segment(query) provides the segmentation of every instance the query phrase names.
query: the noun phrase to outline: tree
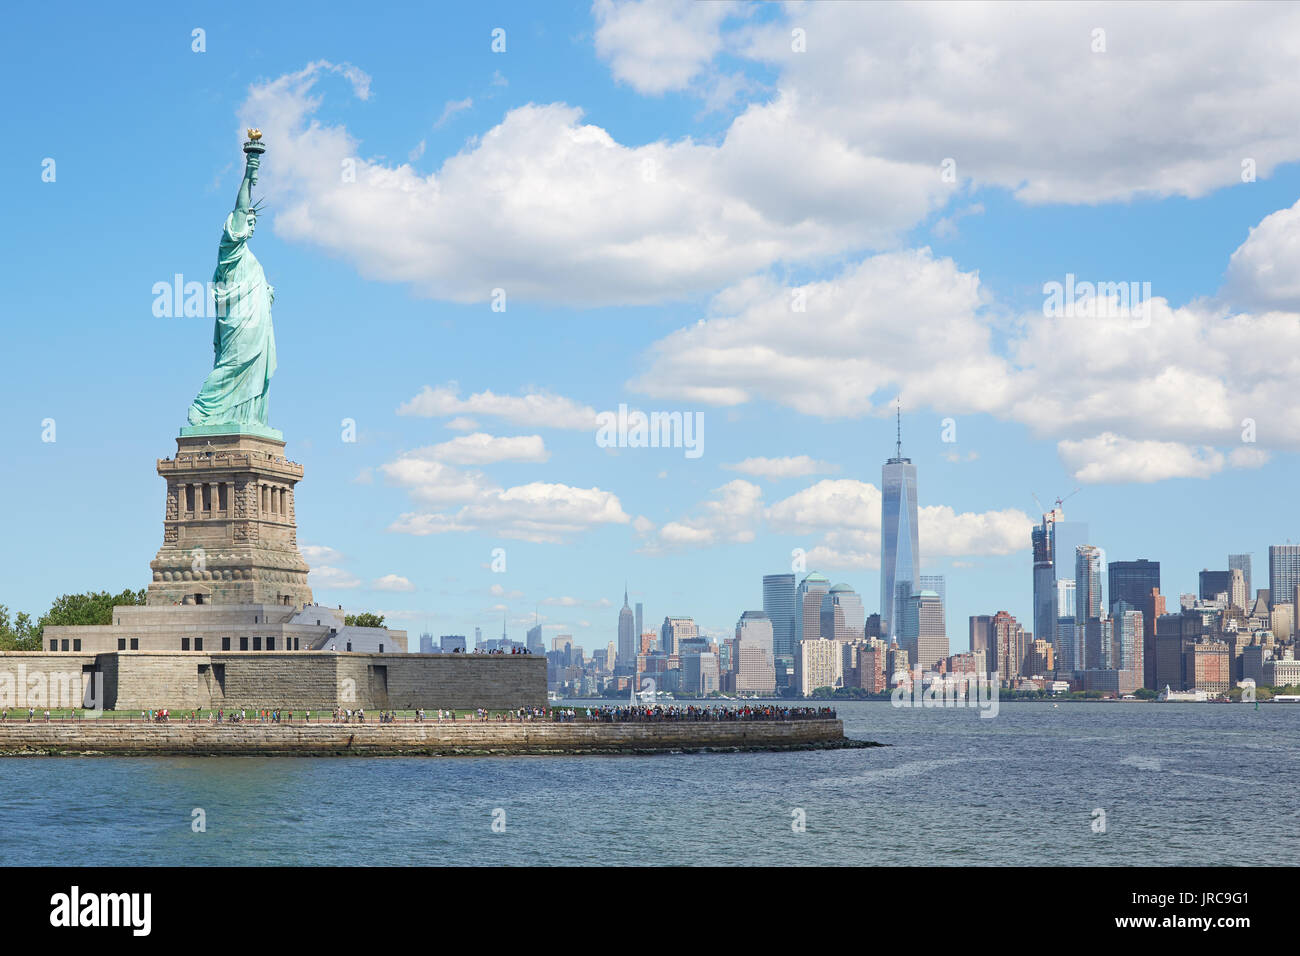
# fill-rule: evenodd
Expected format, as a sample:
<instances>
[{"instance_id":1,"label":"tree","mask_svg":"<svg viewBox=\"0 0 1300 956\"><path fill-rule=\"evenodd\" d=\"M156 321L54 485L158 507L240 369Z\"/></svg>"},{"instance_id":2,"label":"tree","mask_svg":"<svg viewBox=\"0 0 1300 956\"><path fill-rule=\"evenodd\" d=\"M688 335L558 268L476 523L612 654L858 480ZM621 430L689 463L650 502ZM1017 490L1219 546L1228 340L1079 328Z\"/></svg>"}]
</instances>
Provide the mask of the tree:
<instances>
[{"instance_id":1,"label":"tree","mask_svg":"<svg viewBox=\"0 0 1300 956\"><path fill-rule=\"evenodd\" d=\"M359 614L345 616L345 626L384 628L384 615L377 615L372 612L364 612Z\"/></svg>"},{"instance_id":2,"label":"tree","mask_svg":"<svg viewBox=\"0 0 1300 956\"><path fill-rule=\"evenodd\" d=\"M40 634L32 623L28 612L21 612L11 622L9 608L0 604L0 650L32 651L40 649Z\"/></svg>"},{"instance_id":3,"label":"tree","mask_svg":"<svg viewBox=\"0 0 1300 956\"><path fill-rule=\"evenodd\" d=\"M36 636L39 641L46 626L65 626L108 625L112 623L112 608L121 605L141 605L145 603L145 589L135 590L128 589L115 596L105 591L66 595L56 598L48 612L40 618L36 628Z\"/></svg>"}]
</instances>

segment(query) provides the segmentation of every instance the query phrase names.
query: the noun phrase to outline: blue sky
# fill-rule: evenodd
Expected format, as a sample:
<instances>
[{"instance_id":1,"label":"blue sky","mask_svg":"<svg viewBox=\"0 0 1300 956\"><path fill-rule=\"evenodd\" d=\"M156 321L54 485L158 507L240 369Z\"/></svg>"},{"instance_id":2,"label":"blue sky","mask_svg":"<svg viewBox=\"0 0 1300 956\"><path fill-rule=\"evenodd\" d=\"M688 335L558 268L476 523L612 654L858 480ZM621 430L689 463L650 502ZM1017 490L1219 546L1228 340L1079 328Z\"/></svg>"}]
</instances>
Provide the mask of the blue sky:
<instances>
[{"instance_id":1,"label":"blue sky","mask_svg":"<svg viewBox=\"0 0 1300 956\"><path fill-rule=\"evenodd\" d=\"M614 639L624 580L652 624L683 613L719 634L760 601L760 576L790 569L792 548L876 609L880 465L893 449L892 399L904 401L904 447L920 474L922 572L947 574L951 643L965 647L967 615L1006 611L1030 619L1029 526L1042 500L1082 488L1065 506L1112 559L1160 559L1166 595L1196 589L1196 572L1253 552L1255 587L1267 585L1267 546L1291 537L1288 475L1300 437L1295 373L1300 138L1285 111L1297 65L1267 39L1296 28L1294 10L1259 10L1248 25L1216 9L1075 7L1006 8L661 4L411 6L378 15L352 4L321 4L310 21L270 4L251 17L218 8L142 4L125 13L86 7L69 27L32 8L15 10L0 47L14 131L7 154L6 339L0 430L7 452L0 604L40 613L59 592L143 586L161 537L162 481L155 473L211 364L211 319L154 316L154 283L210 278L218 233L240 182L242 127L260 124L268 142L260 191L268 206L253 245L273 284L280 365L271 389L271 417L307 474L297 493L299 530L320 602L381 611L413 633L523 632L533 614L590 649ZM703 415L704 451L598 448L589 415L620 406ZM1070 274L1093 281L1151 283L1151 321L1046 318L1042 285ZM490 571L493 548L506 548L506 572ZM807 292L807 312L790 310L791 289ZM341 440L343 419L356 420L357 442ZM1256 441L1241 441L1243 418L1257 422Z\"/></svg>"}]
</instances>

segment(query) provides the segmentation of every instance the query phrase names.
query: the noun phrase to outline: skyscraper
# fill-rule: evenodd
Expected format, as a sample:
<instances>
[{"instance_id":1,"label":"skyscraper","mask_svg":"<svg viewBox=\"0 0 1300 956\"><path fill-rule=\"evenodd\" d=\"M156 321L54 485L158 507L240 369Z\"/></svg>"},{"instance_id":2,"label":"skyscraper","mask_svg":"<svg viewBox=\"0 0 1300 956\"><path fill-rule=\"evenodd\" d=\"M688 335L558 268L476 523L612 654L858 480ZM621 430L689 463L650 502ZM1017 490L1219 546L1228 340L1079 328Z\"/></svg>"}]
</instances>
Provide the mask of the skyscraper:
<instances>
[{"instance_id":1,"label":"skyscraper","mask_svg":"<svg viewBox=\"0 0 1300 956\"><path fill-rule=\"evenodd\" d=\"M1075 610L1075 582L1073 578L1058 578L1056 582L1056 592L1058 613L1054 639L1056 654L1056 664L1058 672L1069 673L1082 666L1082 651L1079 647Z\"/></svg>"},{"instance_id":2,"label":"skyscraper","mask_svg":"<svg viewBox=\"0 0 1300 956\"><path fill-rule=\"evenodd\" d=\"M1228 568L1231 570L1242 570L1247 597L1248 601L1255 594L1251 589L1251 576L1252 554L1230 554L1228 557Z\"/></svg>"},{"instance_id":3,"label":"skyscraper","mask_svg":"<svg viewBox=\"0 0 1300 956\"><path fill-rule=\"evenodd\" d=\"M736 625L735 635L737 643L736 684L736 691L770 694L775 691L775 680L772 621L764 611L745 611Z\"/></svg>"},{"instance_id":4,"label":"skyscraper","mask_svg":"<svg viewBox=\"0 0 1300 956\"><path fill-rule=\"evenodd\" d=\"M1052 511L1044 513L1042 522L1030 532L1033 552L1033 607L1035 636L1051 641L1055 645L1055 660L1058 670L1069 671L1075 667L1075 635L1074 577L1078 546L1088 543L1089 531L1087 522L1065 521L1060 498Z\"/></svg>"},{"instance_id":5,"label":"skyscraper","mask_svg":"<svg viewBox=\"0 0 1300 956\"><path fill-rule=\"evenodd\" d=\"M821 636L841 640L858 640L863 638L865 619L865 613L860 596L848 584L840 583L831 588L823 598L821 613Z\"/></svg>"},{"instance_id":6,"label":"skyscraper","mask_svg":"<svg viewBox=\"0 0 1300 956\"><path fill-rule=\"evenodd\" d=\"M997 670L995 645L992 628L993 617L989 615L975 615L969 617L969 648L972 653L983 652L985 656L986 666L992 671Z\"/></svg>"},{"instance_id":7,"label":"skyscraper","mask_svg":"<svg viewBox=\"0 0 1300 956\"><path fill-rule=\"evenodd\" d=\"M941 660L949 656L950 649L946 631L943 606L937 593L930 591L923 591L912 595L902 605L901 633L898 642L900 647L907 650L912 668L931 669Z\"/></svg>"},{"instance_id":8,"label":"skyscraper","mask_svg":"<svg viewBox=\"0 0 1300 956\"><path fill-rule=\"evenodd\" d=\"M1144 603L1149 599L1152 589L1160 590L1160 562L1143 559L1131 561L1121 561L1109 562L1107 570L1108 594L1108 603L1111 608L1121 600L1140 610L1145 610Z\"/></svg>"},{"instance_id":9,"label":"skyscraper","mask_svg":"<svg viewBox=\"0 0 1300 956\"><path fill-rule=\"evenodd\" d=\"M1300 586L1300 545L1275 545L1269 547L1269 577L1270 607L1285 603L1294 601L1297 586Z\"/></svg>"},{"instance_id":10,"label":"skyscraper","mask_svg":"<svg viewBox=\"0 0 1300 956\"><path fill-rule=\"evenodd\" d=\"M882 630L888 636L897 636L899 632L895 608L900 589L905 598L918 586L920 561L918 528L917 479L916 466L901 454L901 409L897 421L896 455L885 463L882 470L881 565L881 607Z\"/></svg>"},{"instance_id":11,"label":"skyscraper","mask_svg":"<svg viewBox=\"0 0 1300 956\"><path fill-rule=\"evenodd\" d=\"M793 655L794 643L793 636L794 624L796 581L794 573L765 575L763 579L763 609L772 622L774 646L775 655Z\"/></svg>"},{"instance_id":12,"label":"skyscraper","mask_svg":"<svg viewBox=\"0 0 1300 956\"><path fill-rule=\"evenodd\" d=\"M1075 578L1075 610L1076 624L1085 624L1089 619L1106 617L1106 607L1102 589L1104 556L1100 548L1087 544L1076 547Z\"/></svg>"},{"instance_id":13,"label":"skyscraper","mask_svg":"<svg viewBox=\"0 0 1300 956\"><path fill-rule=\"evenodd\" d=\"M823 597L829 592L831 585L826 577L816 572L810 572L800 584L795 596L794 639L796 646L799 641L834 636L833 634L821 634L821 610Z\"/></svg>"},{"instance_id":14,"label":"skyscraper","mask_svg":"<svg viewBox=\"0 0 1300 956\"><path fill-rule=\"evenodd\" d=\"M627 590L625 585L625 599L624 604L620 611L618 625L618 640L616 660L616 667L611 667L611 670L624 670L630 672L634 670L637 652L636 644L638 631L635 626L634 614L628 602Z\"/></svg>"},{"instance_id":15,"label":"skyscraper","mask_svg":"<svg viewBox=\"0 0 1300 956\"><path fill-rule=\"evenodd\" d=\"M1041 523L1031 530L1033 569L1033 629L1036 636L1054 642L1058 612L1056 601L1056 577L1053 561L1055 523L1064 517L1059 508L1043 514Z\"/></svg>"},{"instance_id":16,"label":"skyscraper","mask_svg":"<svg viewBox=\"0 0 1300 956\"><path fill-rule=\"evenodd\" d=\"M686 617L666 617L661 628L660 648L662 652L671 656L679 653L679 645L681 641L696 638L698 634L698 630L692 618Z\"/></svg>"},{"instance_id":17,"label":"skyscraper","mask_svg":"<svg viewBox=\"0 0 1300 956\"><path fill-rule=\"evenodd\" d=\"M996 650L995 660L989 664L991 670L997 673L1001 681L1010 682L1021 676L1026 649L1025 631L1014 616L1005 611L1000 611L993 617L991 622L993 645Z\"/></svg>"}]
</instances>

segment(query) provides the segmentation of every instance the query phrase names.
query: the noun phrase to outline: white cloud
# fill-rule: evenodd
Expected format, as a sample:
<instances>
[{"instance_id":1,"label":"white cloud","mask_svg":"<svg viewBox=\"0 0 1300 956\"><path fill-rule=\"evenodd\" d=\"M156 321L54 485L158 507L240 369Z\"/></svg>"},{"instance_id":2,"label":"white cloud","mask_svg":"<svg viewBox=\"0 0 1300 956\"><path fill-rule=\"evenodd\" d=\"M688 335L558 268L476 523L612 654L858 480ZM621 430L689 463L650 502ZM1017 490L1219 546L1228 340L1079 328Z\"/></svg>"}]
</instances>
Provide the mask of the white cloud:
<instances>
[{"instance_id":1,"label":"white cloud","mask_svg":"<svg viewBox=\"0 0 1300 956\"><path fill-rule=\"evenodd\" d=\"M441 462L431 460L417 451L403 455L394 461L381 465L379 470L393 483L408 488L414 497L426 503L464 502L473 500L480 496L489 485L484 477L476 472L462 472Z\"/></svg>"},{"instance_id":2,"label":"white cloud","mask_svg":"<svg viewBox=\"0 0 1300 956\"><path fill-rule=\"evenodd\" d=\"M1251 229L1248 238L1232 253L1226 274L1225 292L1231 301L1242 306L1259 309L1281 309L1300 312L1300 200L1294 206L1273 212Z\"/></svg>"},{"instance_id":3,"label":"white cloud","mask_svg":"<svg viewBox=\"0 0 1300 956\"><path fill-rule=\"evenodd\" d=\"M451 117L460 112L470 109L473 105L473 98L467 97L458 101L447 101L439 118L434 124L435 129L441 128Z\"/></svg>"},{"instance_id":4,"label":"white cloud","mask_svg":"<svg viewBox=\"0 0 1300 956\"><path fill-rule=\"evenodd\" d=\"M387 574L375 580L370 584L373 590L396 592L408 592L416 590L415 586L405 577L394 574Z\"/></svg>"},{"instance_id":5,"label":"white cloud","mask_svg":"<svg viewBox=\"0 0 1300 956\"><path fill-rule=\"evenodd\" d=\"M318 563L337 563L343 560L343 555L332 547L320 545L302 544L299 549L303 557L311 564Z\"/></svg>"},{"instance_id":6,"label":"white cloud","mask_svg":"<svg viewBox=\"0 0 1300 956\"><path fill-rule=\"evenodd\" d=\"M349 589L358 587L361 583L359 578L347 571L327 565L323 565L310 570L308 577L309 583L313 588L337 589Z\"/></svg>"},{"instance_id":7,"label":"white cloud","mask_svg":"<svg viewBox=\"0 0 1300 956\"><path fill-rule=\"evenodd\" d=\"M405 513L388 527L391 532L419 535L489 530L503 537L539 542L557 543L602 524L626 524L631 520L623 511L617 496L598 488L583 489L556 483L535 482L508 488L480 486L472 500L454 512ZM421 485L413 484L410 489L414 497L428 497Z\"/></svg>"},{"instance_id":8,"label":"white cloud","mask_svg":"<svg viewBox=\"0 0 1300 956\"><path fill-rule=\"evenodd\" d=\"M597 23L594 39L597 54L609 63L614 76L644 94L657 95L669 91L686 89L705 69L722 48L721 21L742 11L739 4L718 0L702 3L691 0L636 0L616 3L611 0L596 0L592 10Z\"/></svg>"},{"instance_id":9,"label":"white cloud","mask_svg":"<svg viewBox=\"0 0 1300 956\"><path fill-rule=\"evenodd\" d=\"M960 272L951 259L935 259L928 249L879 255L846 267L838 276L791 289L766 278L751 279L722 291L712 302L708 318L673 333L651 346L649 369L629 383L630 388L657 397L671 397L729 406L764 397L807 414L828 418L872 412L874 395L906 385L903 401L910 407L923 402L939 407L957 397L963 406L990 409L1005 401L1009 371L1006 362L991 353L990 329L975 316L982 300L977 274ZM799 294L807 311L799 317L799 335L792 335L791 302Z\"/></svg>"},{"instance_id":10,"label":"white cloud","mask_svg":"<svg viewBox=\"0 0 1300 956\"><path fill-rule=\"evenodd\" d=\"M499 395L487 390L461 398L457 383L451 382L437 387L425 385L418 394L398 407L398 415L423 417L460 416L452 421L462 423L468 420L462 416L469 414L502 419L515 425L580 430L596 430L596 410L564 397L541 391L533 391L520 396Z\"/></svg>"},{"instance_id":11,"label":"white cloud","mask_svg":"<svg viewBox=\"0 0 1300 956\"><path fill-rule=\"evenodd\" d=\"M421 513L410 512L401 514L388 528L388 532L425 536L435 534L467 532L475 529L471 525L459 522L452 517L441 513Z\"/></svg>"},{"instance_id":12,"label":"white cloud","mask_svg":"<svg viewBox=\"0 0 1300 956\"><path fill-rule=\"evenodd\" d=\"M807 551L808 567L879 568L881 493L875 485L853 479L824 479L770 506L765 514L773 530L789 534L820 535L818 542ZM922 553L929 556L1004 555L1028 549L1031 518L1017 509L961 514L945 504L919 507L918 524Z\"/></svg>"},{"instance_id":13,"label":"white cloud","mask_svg":"<svg viewBox=\"0 0 1300 956\"><path fill-rule=\"evenodd\" d=\"M1277 41L1300 31L1300 10L1287 3L1254 7L1245 19L1233 5L1095 4L979 4L963 2L911 4L831 3L787 5L784 17L741 29L748 53L780 71L778 86L784 95L796 94L809 124L836 132L845 149L893 160L930 159L937 173L942 158L955 159L958 178L1009 188L1023 201L1089 203L1129 199L1139 195L1200 195L1241 181L1242 158L1253 158L1262 177L1280 163L1300 158L1300 131L1287 117L1288 104L1300 97L1300 65L1295 44ZM791 27L805 29L808 53L791 52ZM1105 52L1093 52L1093 29L1105 28Z\"/></svg>"},{"instance_id":14,"label":"white cloud","mask_svg":"<svg viewBox=\"0 0 1300 956\"><path fill-rule=\"evenodd\" d=\"M758 477L778 479L807 476L813 474L837 471L838 466L803 455L777 458L751 457L737 463L721 465L725 468Z\"/></svg>"},{"instance_id":15,"label":"white cloud","mask_svg":"<svg viewBox=\"0 0 1300 956\"><path fill-rule=\"evenodd\" d=\"M653 554L673 549L709 546L721 543L746 543L754 540L756 530L762 517L762 492L759 486L742 479L735 479L714 490L713 497L701 503L695 516L665 523L655 533L653 524L647 521L641 533L646 540L640 551Z\"/></svg>"},{"instance_id":16,"label":"white cloud","mask_svg":"<svg viewBox=\"0 0 1300 956\"><path fill-rule=\"evenodd\" d=\"M489 593L498 597L505 597L509 599L518 599L523 597L523 592L518 590L508 590L499 584L494 584L489 589Z\"/></svg>"},{"instance_id":17,"label":"white cloud","mask_svg":"<svg viewBox=\"0 0 1300 956\"><path fill-rule=\"evenodd\" d=\"M538 435L499 437L480 432L450 440L412 453L432 460L461 465L482 465L504 461L544 462L550 459L542 438Z\"/></svg>"},{"instance_id":18,"label":"white cloud","mask_svg":"<svg viewBox=\"0 0 1300 956\"><path fill-rule=\"evenodd\" d=\"M275 231L286 239L310 243L351 264L365 278L410 284L423 295L463 302L486 302L497 288L516 299L580 305L656 303L704 292L780 261L805 262L853 248L887 245L945 200L950 188L939 181L930 154L908 160L879 158L846 145L837 129L818 125L793 93L744 111L717 145L680 140L624 145L600 127L583 123L581 109L562 103L518 106L430 174L364 157L361 143L345 128L317 118L326 99L321 82L332 65L317 63L252 88L240 115L256 116L275 152L275 165L264 170L264 186L276 196Z\"/></svg>"},{"instance_id":19,"label":"white cloud","mask_svg":"<svg viewBox=\"0 0 1300 956\"><path fill-rule=\"evenodd\" d=\"M1206 478L1222 470L1225 464L1225 456L1212 448L1191 446L1184 443L1152 440L1136 441L1107 432L1093 438L1077 441L1062 441L1058 443L1059 456L1076 481L1088 483L1111 483L1126 482L1147 483L1182 477Z\"/></svg>"},{"instance_id":20,"label":"white cloud","mask_svg":"<svg viewBox=\"0 0 1300 956\"><path fill-rule=\"evenodd\" d=\"M479 423L472 418L465 416L458 416L446 422L443 426L450 430L457 431L476 431L479 427Z\"/></svg>"},{"instance_id":21,"label":"white cloud","mask_svg":"<svg viewBox=\"0 0 1300 956\"><path fill-rule=\"evenodd\" d=\"M837 276L800 287L808 309L798 337L789 335L791 291L767 279L746 280L717 294L707 318L664 337L649 349L645 371L628 385L658 397L728 405L764 399L824 418L882 414L885 397L900 396L905 409L931 409L939 416L982 413L1027 426L1034 436L1064 441L1070 466L1089 480L1126 480L1118 476L1206 474L1224 467L1221 459L1242 442L1258 441L1263 449L1300 447L1300 321L1296 312L1235 312L1225 301L1202 299L1177 308L1152 291L1144 318L1049 317L1038 309L1009 320L995 319L978 276L924 250L879 255L845 266ZM1163 450L1159 462L1137 468L1134 457L1149 442L1171 442L1187 448ZM1252 235L1254 261L1269 258L1269 232ZM1089 453L1129 462L1087 466ZM1138 282L1139 276L1119 276L1112 281ZM1246 462L1244 451L1227 463ZM1283 253L1290 239L1275 239Z\"/></svg>"},{"instance_id":22,"label":"white cloud","mask_svg":"<svg viewBox=\"0 0 1300 956\"><path fill-rule=\"evenodd\" d=\"M602 598L593 600L577 598L570 596L542 598L541 604L545 606L566 607L579 607L597 609L605 609L615 606L608 598Z\"/></svg>"}]
</instances>

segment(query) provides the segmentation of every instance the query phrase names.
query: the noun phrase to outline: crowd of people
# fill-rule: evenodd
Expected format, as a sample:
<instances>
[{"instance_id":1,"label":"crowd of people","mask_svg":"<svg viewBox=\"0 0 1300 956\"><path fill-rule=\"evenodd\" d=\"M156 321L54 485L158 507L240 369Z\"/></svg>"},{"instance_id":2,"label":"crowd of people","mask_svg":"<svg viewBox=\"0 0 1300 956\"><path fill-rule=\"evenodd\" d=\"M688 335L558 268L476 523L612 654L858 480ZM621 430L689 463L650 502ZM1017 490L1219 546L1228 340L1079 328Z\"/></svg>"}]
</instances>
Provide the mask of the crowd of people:
<instances>
[{"instance_id":1,"label":"crowd of people","mask_svg":"<svg viewBox=\"0 0 1300 956\"><path fill-rule=\"evenodd\" d=\"M699 707L691 705L685 707L669 706L606 706L579 708L558 708L551 711L552 719L558 722L569 722L580 720L609 723L628 722L659 722L674 721L683 722L784 721L808 719L834 719L836 715L834 708L794 707L771 705L737 707Z\"/></svg>"},{"instance_id":2,"label":"crowd of people","mask_svg":"<svg viewBox=\"0 0 1300 956\"><path fill-rule=\"evenodd\" d=\"M416 722L469 720L507 722L543 721L552 722L592 721L604 723L686 721L785 721L807 719L834 719L837 711L828 707L798 707L771 705L733 707L717 706L618 706L605 705L592 707L523 707L508 711L493 711L480 707L459 716L456 710L427 711L422 708L413 710L410 717L403 717L395 710L379 711L378 723L391 724L404 719ZM249 722L281 724L294 721L294 711L275 708L228 710L223 708L207 712L206 721L214 725ZM330 716L333 723L366 723L365 708L335 708ZM167 723L173 717L169 709L146 709L139 712L142 722ZM203 710L191 710L180 714L188 724L204 721ZM0 722L9 720L9 708L0 709ZM34 708L28 708L27 721L32 722L38 714ZM303 721L311 723L311 710L302 712ZM46 710L43 717L48 721L51 714Z\"/></svg>"},{"instance_id":3,"label":"crowd of people","mask_svg":"<svg viewBox=\"0 0 1300 956\"><path fill-rule=\"evenodd\" d=\"M506 655L507 651L500 649L488 649L476 648L473 653L481 655ZM512 647L508 653L511 655L529 655L530 653L526 647ZM466 653L462 648L456 647L452 653Z\"/></svg>"}]
</instances>

